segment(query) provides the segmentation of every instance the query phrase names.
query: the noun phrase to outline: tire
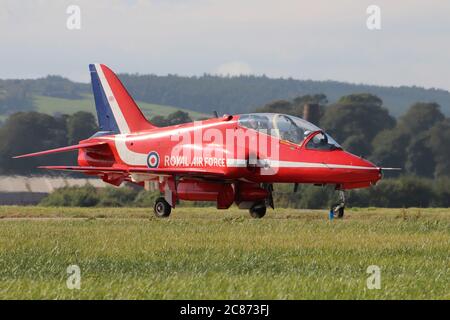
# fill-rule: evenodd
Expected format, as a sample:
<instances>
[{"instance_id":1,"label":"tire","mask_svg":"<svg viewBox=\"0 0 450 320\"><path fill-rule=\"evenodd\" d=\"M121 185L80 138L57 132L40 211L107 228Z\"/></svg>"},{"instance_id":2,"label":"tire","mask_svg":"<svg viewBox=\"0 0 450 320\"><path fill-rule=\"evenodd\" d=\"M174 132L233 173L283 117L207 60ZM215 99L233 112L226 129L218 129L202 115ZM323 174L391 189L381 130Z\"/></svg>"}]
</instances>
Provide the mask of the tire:
<instances>
[{"instance_id":1,"label":"tire","mask_svg":"<svg viewBox=\"0 0 450 320\"><path fill-rule=\"evenodd\" d=\"M344 215L344 207L340 207L338 211L338 213L337 218L339 219L343 219Z\"/></svg>"},{"instance_id":2,"label":"tire","mask_svg":"<svg viewBox=\"0 0 450 320\"><path fill-rule=\"evenodd\" d=\"M154 209L154 213L156 217L161 218L169 217L169 216L171 212L171 207L169 203L162 197L159 197L155 202Z\"/></svg>"},{"instance_id":3,"label":"tire","mask_svg":"<svg viewBox=\"0 0 450 320\"><path fill-rule=\"evenodd\" d=\"M344 217L345 207L345 206L340 203L337 203L331 207L331 209L334 213L334 216L339 219L342 219Z\"/></svg>"},{"instance_id":4,"label":"tire","mask_svg":"<svg viewBox=\"0 0 450 320\"><path fill-rule=\"evenodd\" d=\"M266 213L266 206L264 205L258 204L249 209L250 215L254 218L258 219L264 217Z\"/></svg>"}]
</instances>

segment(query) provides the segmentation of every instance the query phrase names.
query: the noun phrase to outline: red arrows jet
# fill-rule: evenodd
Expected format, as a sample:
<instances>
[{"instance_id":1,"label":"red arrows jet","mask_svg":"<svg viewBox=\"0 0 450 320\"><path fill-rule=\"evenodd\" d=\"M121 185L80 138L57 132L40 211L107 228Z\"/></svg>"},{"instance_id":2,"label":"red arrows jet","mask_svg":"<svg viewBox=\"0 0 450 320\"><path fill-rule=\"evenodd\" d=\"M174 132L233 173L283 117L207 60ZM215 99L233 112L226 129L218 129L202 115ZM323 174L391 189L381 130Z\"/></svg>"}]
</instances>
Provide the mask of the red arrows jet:
<instances>
[{"instance_id":1,"label":"red arrows jet","mask_svg":"<svg viewBox=\"0 0 450 320\"><path fill-rule=\"evenodd\" d=\"M77 150L79 166L46 166L40 168L82 172L88 175L100 177L105 182L118 186L125 181L143 185L148 181L157 182L162 196L155 201L154 210L157 217L168 217L178 200L215 201L218 209L227 209L235 202L239 208L249 209L251 217L260 218L265 215L267 206L274 208L272 196L273 183L304 183L320 185L333 185L340 191L341 201L332 207L333 215L343 217L345 204L344 190L369 187L382 178L382 169L363 159L347 152L323 130L305 120L288 115L263 113L232 115L168 127L156 127L147 120L116 75L107 66L100 64L89 65L100 131L76 145L18 156L14 158L28 157Z\"/></svg>"}]
</instances>

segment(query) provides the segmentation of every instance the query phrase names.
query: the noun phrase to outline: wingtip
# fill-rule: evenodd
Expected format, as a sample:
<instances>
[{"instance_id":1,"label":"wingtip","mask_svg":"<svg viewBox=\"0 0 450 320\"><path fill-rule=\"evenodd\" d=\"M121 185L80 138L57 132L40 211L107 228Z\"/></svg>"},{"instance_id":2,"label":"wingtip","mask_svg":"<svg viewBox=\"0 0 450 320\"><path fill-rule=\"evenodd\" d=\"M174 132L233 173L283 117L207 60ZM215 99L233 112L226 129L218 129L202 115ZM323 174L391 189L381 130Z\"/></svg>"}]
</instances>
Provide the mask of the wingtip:
<instances>
[{"instance_id":1,"label":"wingtip","mask_svg":"<svg viewBox=\"0 0 450 320\"><path fill-rule=\"evenodd\" d=\"M20 155L10 157L13 159L18 159L28 157L28 154L23 154L25 155Z\"/></svg>"}]
</instances>

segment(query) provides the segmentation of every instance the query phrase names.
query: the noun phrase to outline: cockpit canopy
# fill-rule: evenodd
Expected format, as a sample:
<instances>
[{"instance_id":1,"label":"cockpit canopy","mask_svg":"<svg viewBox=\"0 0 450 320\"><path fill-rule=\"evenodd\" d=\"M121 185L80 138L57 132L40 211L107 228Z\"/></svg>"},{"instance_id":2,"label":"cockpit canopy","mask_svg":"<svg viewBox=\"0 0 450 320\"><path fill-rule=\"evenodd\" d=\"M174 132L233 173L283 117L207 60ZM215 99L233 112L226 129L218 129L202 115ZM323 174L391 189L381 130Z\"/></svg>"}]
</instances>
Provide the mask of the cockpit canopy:
<instances>
[{"instance_id":1,"label":"cockpit canopy","mask_svg":"<svg viewBox=\"0 0 450 320\"><path fill-rule=\"evenodd\" d=\"M300 118L284 114L262 113L255 113L253 114L241 114L238 122L241 126L261 132L298 145L301 145L306 138L313 132L322 131L316 135L318 136L310 140L307 146L308 149L329 150L333 150L341 147L332 137L325 133L320 128L309 122Z\"/></svg>"}]
</instances>

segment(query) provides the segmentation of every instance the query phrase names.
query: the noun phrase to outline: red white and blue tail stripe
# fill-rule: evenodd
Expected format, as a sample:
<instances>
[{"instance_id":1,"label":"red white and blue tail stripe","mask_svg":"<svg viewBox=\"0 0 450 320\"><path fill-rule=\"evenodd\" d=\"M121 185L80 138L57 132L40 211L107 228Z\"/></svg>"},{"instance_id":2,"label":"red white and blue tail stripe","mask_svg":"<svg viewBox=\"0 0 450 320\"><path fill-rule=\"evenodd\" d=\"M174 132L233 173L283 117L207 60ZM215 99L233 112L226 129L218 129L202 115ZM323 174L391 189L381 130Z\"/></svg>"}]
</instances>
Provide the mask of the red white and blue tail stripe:
<instances>
[{"instance_id":1,"label":"red white and blue tail stripe","mask_svg":"<svg viewBox=\"0 0 450 320\"><path fill-rule=\"evenodd\" d=\"M145 117L139 109L137 105L121 82L111 69L102 64L90 64L89 67L91 75L91 79L100 130L118 134L125 134L147 130L155 127L147 121Z\"/></svg>"}]
</instances>

